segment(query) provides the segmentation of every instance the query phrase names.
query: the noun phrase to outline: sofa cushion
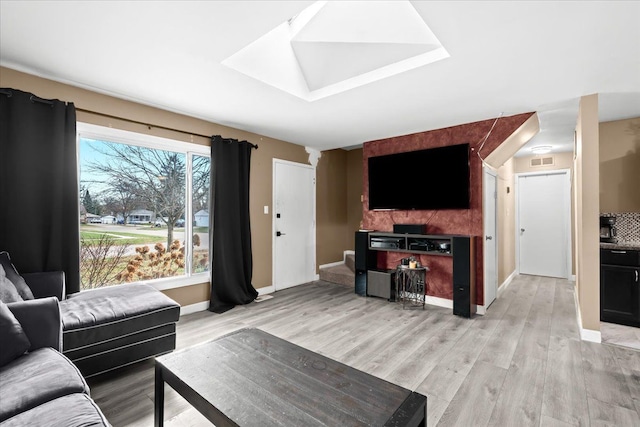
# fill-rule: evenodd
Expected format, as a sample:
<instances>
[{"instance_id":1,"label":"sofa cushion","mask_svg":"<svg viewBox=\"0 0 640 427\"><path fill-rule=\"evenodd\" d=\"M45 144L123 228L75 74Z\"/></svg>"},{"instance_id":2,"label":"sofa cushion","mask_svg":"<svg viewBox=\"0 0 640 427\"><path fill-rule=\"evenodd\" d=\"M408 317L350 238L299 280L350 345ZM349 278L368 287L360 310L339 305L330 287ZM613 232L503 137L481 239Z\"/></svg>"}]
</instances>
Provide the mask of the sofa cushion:
<instances>
[{"instance_id":1,"label":"sofa cushion","mask_svg":"<svg viewBox=\"0 0 640 427\"><path fill-rule=\"evenodd\" d=\"M50 427L79 427L108 426L110 425L100 410L90 397L85 394L79 393L75 393L52 400L27 411L21 413L0 423L0 427L13 427L36 426L46 425Z\"/></svg>"},{"instance_id":2,"label":"sofa cushion","mask_svg":"<svg viewBox=\"0 0 640 427\"><path fill-rule=\"evenodd\" d=\"M23 300L18 293L17 290L13 284L7 277L3 266L0 263L0 301L6 303L22 301Z\"/></svg>"},{"instance_id":3,"label":"sofa cushion","mask_svg":"<svg viewBox=\"0 0 640 427\"><path fill-rule=\"evenodd\" d=\"M4 303L0 301L0 343L3 343L0 347L0 368L24 353L30 348L31 344L28 338L24 332L18 320Z\"/></svg>"},{"instance_id":4,"label":"sofa cushion","mask_svg":"<svg viewBox=\"0 0 640 427\"><path fill-rule=\"evenodd\" d=\"M89 394L89 389L84 379L76 367L62 354L50 348L41 348L16 359L0 369L0 422L51 400L74 393L84 393Z\"/></svg>"},{"instance_id":5,"label":"sofa cushion","mask_svg":"<svg viewBox=\"0 0 640 427\"><path fill-rule=\"evenodd\" d=\"M0 263L4 269L6 276L14 285L18 293L23 300L27 300L34 299L34 295L22 276L16 270L12 263L9 254L5 250L0 253Z\"/></svg>"},{"instance_id":6,"label":"sofa cushion","mask_svg":"<svg viewBox=\"0 0 640 427\"><path fill-rule=\"evenodd\" d=\"M180 305L148 284L134 283L86 291L71 295L60 304L63 317L63 350L67 351L105 341L114 339L169 323L175 322L179 319Z\"/></svg>"}]
</instances>

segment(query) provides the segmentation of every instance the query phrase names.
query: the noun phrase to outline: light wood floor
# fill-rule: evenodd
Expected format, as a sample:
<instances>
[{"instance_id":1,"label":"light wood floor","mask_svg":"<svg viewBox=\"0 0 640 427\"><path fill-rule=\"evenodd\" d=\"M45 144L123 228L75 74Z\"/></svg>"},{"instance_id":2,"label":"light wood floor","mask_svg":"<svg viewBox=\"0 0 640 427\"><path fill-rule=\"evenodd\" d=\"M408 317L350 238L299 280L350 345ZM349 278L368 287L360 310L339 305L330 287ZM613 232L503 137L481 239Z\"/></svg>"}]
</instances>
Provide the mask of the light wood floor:
<instances>
[{"instance_id":1,"label":"light wood floor","mask_svg":"<svg viewBox=\"0 0 640 427\"><path fill-rule=\"evenodd\" d=\"M450 310L428 305L425 310L402 310L400 306L381 299L357 297L350 288L323 282L316 282L276 293L273 299L236 308L222 315L205 312L184 316L178 324L178 348L183 348L244 327L255 327L374 375L428 396L428 426L547 426L592 425L640 426L640 352L625 348L579 341L572 285L568 281L519 275L484 315L468 319L453 316ZM94 399L114 426L153 426L153 361L147 361L92 379L90 383ZM211 425L176 393L166 386L165 425L174 427Z\"/></svg>"}]
</instances>

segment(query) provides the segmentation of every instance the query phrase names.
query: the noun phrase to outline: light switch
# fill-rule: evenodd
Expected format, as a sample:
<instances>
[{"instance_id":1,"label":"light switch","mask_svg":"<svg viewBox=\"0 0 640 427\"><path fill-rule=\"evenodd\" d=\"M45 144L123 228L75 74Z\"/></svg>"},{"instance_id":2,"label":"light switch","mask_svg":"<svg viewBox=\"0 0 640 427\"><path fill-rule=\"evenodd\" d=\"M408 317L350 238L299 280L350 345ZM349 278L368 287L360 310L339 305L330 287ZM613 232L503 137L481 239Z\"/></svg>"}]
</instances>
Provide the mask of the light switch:
<instances>
[{"instance_id":1,"label":"light switch","mask_svg":"<svg viewBox=\"0 0 640 427\"><path fill-rule=\"evenodd\" d=\"M264 214L269 214L269 207L270 206L266 205L264 207Z\"/></svg>"}]
</instances>

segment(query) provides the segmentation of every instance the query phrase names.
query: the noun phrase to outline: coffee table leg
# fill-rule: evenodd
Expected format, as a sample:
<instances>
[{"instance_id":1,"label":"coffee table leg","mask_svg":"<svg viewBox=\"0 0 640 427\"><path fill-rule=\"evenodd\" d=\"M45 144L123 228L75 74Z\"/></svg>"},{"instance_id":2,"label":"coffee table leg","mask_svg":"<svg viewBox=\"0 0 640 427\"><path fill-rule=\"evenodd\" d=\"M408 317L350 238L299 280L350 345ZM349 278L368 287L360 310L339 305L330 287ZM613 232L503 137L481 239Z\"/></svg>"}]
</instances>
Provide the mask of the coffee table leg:
<instances>
[{"instance_id":1,"label":"coffee table leg","mask_svg":"<svg viewBox=\"0 0 640 427\"><path fill-rule=\"evenodd\" d=\"M155 367L155 385L154 408L154 423L155 427L162 427L164 418L164 388L163 369L161 365L156 362Z\"/></svg>"}]
</instances>

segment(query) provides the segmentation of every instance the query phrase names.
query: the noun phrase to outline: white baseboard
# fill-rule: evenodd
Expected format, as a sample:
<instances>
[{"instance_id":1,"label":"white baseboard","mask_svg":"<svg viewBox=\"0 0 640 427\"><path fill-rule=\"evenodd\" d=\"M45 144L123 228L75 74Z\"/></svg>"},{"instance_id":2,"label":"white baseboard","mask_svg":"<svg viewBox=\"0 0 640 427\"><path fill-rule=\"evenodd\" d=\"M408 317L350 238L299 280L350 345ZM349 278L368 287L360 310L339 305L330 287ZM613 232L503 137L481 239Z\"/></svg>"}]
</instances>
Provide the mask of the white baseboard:
<instances>
[{"instance_id":1,"label":"white baseboard","mask_svg":"<svg viewBox=\"0 0 640 427\"><path fill-rule=\"evenodd\" d=\"M574 288L573 292L574 294L574 302L576 311L577 321L579 329L581 340L586 341L597 343L601 343L601 332L596 330L584 329L582 325L581 313L577 295Z\"/></svg>"},{"instance_id":2,"label":"white baseboard","mask_svg":"<svg viewBox=\"0 0 640 427\"><path fill-rule=\"evenodd\" d=\"M500 297L504 291L505 291L512 281L517 275L517 271L515 269L505 280L498 288L497 296Z\"/></svg>"},{"instance_id":3,"label":"white baseboard","mask_svg":"<svg viewBox=\"0 0 640 427\"><path fill-rule=\"evenodd\" d=\"M434 305L436 306L453 309L453 300L446 299L427 295L426 298L426 304Z\"/></svg>"},{"instance_id":4,"label":"white baseboard","mask_svg":"<svg viewBox=\"0 0 640 427\"><path fill-rule=\"evenodd\" d=\"M263 287L255 289L257 290L259 295L263 295L270 294L275 292L275 287L273 286L266 286L268 287Z\"/></svg>"},{"instance_id":5,"label":"white baseboard","mask_svg":"<svg viewBox=\"0 0 640 427\"><path fill-rule=\"evenodd\" d=\"M180 316L181 316L198 312L207 310L209 307L210 302L208 301L204 301L200 302L180 307Z\"/></svg>"},{"instance_id":6,"label":"white baseboard","mask_svg":"<svg viewBox=\"0 0 640 427\"><path fill-rule=\"evenodd\" d=\"M320 278L319 274L315 274L317 275L314 275L314 277L313 281L317 281L321 279Z\"/></svg>"},{"instance_id":7,"label":"white baseboard","mask_svg":"<svg viewBox=\"0 0 640 427\"><path fill-rule=\"evenodd\" d=\"M569 280L575 282L576 280L576 275L570 275Z\"/></svg>"},{"instance_id":8,"label":"white baseboard","mask_svg":"<svg viewBox=\"0 0 640 427\"><path fill-rule=\"evenodd\" d=\"M319 269L323 269L332 267L344 264L344 259L343 261L339 261L331 263L325 264L319 266Z\"/></svg>"},{"instance_id":9,"label":"white baseboard","mask_svg":"<svg viewBox=\"0 0 640 427\"><path fill-rule=\"evenodd\" d=\"M343 255L346 260L346 255L355 255L355 251L353 250L346 250L342 253L345 255Z\"/></svg>"},{"instance_id":10,"label":"white baseboard","mask_svg":"<svg viewBox=\"0 0 640 427\"><path fill-rule=\"evenodd\" d=\"M486 307L483 305L477 305L476 308L476 314L481 315L485 315L486 313Z\"/></svg>"}]
</instances>

